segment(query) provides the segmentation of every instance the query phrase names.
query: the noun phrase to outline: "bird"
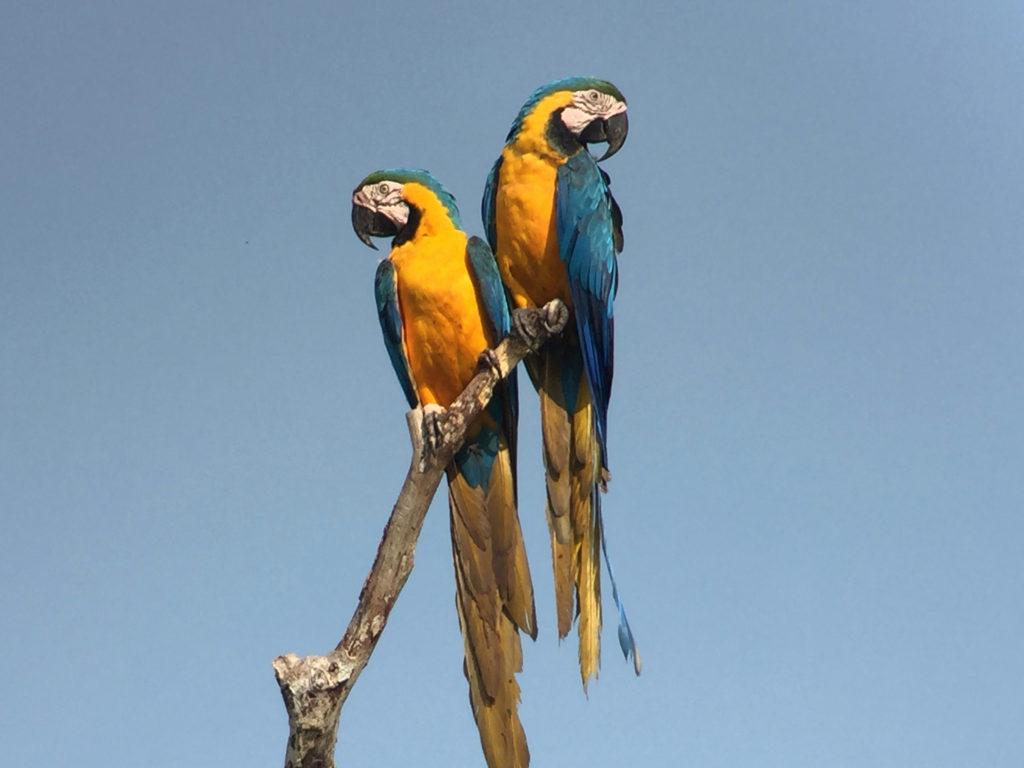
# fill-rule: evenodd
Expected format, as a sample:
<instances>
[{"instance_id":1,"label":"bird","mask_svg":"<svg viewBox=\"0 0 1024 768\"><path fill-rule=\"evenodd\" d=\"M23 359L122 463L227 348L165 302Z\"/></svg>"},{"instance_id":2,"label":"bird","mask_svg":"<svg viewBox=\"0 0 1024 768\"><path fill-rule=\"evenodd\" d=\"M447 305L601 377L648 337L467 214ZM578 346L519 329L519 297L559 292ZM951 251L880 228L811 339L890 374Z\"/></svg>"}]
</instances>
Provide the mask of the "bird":
<instances>
[{"instance_id":1,"label":"bird","mask_svg":"<svg viewBox=\"0 0 1024 768\"><path fill-rule=\"evenodd\" d=\"M557 297L571 309L574 317L561 339L554 339L524 362L540 399L548 519L554 570L558 634L564 640L578 616L579 658L583 687L598 674L600 659L601 601L600 553L603 549L619 617L618 643L639 676L641 667L639 652L619 596L604 540L601 498L609 480L607 421L613 370L614 301L618 282L617 255L623 248L622 213L610 191L610 178L597 164L620 150L628 133L627 104L621 92L610 82L590 77L570 77L537 88L519 111L486 181L481 208L486 233L513 308L538 307ZM595 160L587 145L606 141L605 153Z\"/></svg>"},{"instance_id":2,"label":"bird","mask_svg":"<svg viewBox=\"0 0 1024 768\"><path fill-rule=\"evenodd\" d=\"M410 408L423 408L425 421L439 417L474 377L481 353L496 346L510 330L510 313L493 255L485 240L464 233L454 197L427 171L394 168L370 173L353 191L352 223L359 240L376 249L371 237L392 237L389 256L381 261L375 275L376 306L387 351ZM464 673L468 681L470 701L488 768L525 768L529 763L528 744L518 713L520 690L515 675L522 670L521 631L536 640L537 630L533 588L517 510L516 439L518 405L515 373L498 384L486 409L468 427L466 440L446 469L458 616L464 644Z\"/></svg>"}]
</instances>

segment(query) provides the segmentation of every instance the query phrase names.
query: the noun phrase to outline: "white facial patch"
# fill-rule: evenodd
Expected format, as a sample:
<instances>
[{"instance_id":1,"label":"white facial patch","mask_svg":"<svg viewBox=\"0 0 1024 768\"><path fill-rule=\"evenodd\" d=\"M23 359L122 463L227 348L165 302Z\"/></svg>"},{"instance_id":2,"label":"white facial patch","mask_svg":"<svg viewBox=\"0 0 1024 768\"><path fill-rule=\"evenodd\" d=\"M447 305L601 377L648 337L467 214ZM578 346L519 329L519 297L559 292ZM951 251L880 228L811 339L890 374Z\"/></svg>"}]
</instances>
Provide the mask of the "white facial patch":
<instances>
[{"instance_id":1,"label":"white facial patch","mask_svg":"<svg viewBox=\"0 0 1024 768\"><path fill-rule=\"evenodd\" d=\"M572 103L563 109L561 116L562 121L565 125L574 135L579 135L594 119L606 119L626 111L627 107L625 103L616 99L610 95L594 89L573 92Z\"/></svg>"},{"instance_id":2,"label":"white facial patch","mask_svg":"<svg viewBox=\"0 0 1024 768\"><path fill-rule=\"evenodd\" d=\"M374 211L384 214L400 228L407 223L409 216L409 207L403 198L403 185L397 182L385 180L374 184L365 185L353 194L353 203Z\"/></svg>"}]
</instances>

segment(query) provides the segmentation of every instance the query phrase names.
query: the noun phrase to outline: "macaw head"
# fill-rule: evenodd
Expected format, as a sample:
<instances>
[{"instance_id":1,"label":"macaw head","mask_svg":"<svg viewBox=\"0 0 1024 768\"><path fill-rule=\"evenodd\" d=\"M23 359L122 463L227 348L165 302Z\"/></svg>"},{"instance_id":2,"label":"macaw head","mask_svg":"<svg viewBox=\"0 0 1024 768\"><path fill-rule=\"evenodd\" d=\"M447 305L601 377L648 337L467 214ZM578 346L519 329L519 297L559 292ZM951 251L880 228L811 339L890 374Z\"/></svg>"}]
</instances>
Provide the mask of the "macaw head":
<instances>
[{"instance_id":1,"label":"macaw head","mask_svg":"<svg viewBox=\"0 0 1024 768\"><path fill-rule=\"evenodd\" d=\"M507 139L512 140L523 128L525 122L533 116L545 116L547 120L546 131L548 139L554 146L567 152L575 145L587 146L592 143L607 142L606 150L599 160L607 159L622 147L628 132L627 105L623 94L610 82L588 77L572 77L555 81L539 88L524 105L512 127Z\"/></svg>"},{"instance_id":2,"label":"macaw head","mask_svg":"<svg viewBox=\"0 0 1024 768\"><path fill-rule=\"evenodd\" d=\"M462 227L454 197L428 171L408 169L390 169L372 173L362 180L353 192L352 222L355 232L361 241L372 248L377 249L370 237L394 237L393 245L400 245L414 236L425 211L437 209L444 212L456 227Z\"/></svg>"}]
</instances>

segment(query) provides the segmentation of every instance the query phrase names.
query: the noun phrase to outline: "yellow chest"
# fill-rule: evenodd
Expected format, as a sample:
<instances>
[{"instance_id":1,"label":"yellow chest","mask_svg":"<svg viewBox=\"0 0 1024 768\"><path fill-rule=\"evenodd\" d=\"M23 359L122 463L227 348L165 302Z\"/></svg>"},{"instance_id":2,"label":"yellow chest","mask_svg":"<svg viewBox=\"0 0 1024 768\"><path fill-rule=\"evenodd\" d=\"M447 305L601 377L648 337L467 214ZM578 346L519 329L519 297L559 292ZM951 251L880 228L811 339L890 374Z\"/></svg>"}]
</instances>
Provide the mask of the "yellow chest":
<instances>
[{"instance_id":1,"label":"yellow chest","mask_svg":"<svg viewBox=\"0 0 1024 768\"><path fill-rule=\"evenodd\" d=\"M496 342L479 299L466 254L466 235L459 231L453 231L415 239L392 250L390 257L395 266L398 298L402 320L403 342L414 387L422 404L433 403L448 407L473 377L478 355Z\"/></svg>"},{"instance_id":2,"label":"yellow chest","mask_svg":"<svg viewBox=\"0 0 1024 768\"><path fill-rule=\"evenodd\" d=\"M506 145L503 151L498 190L495 199L496 257L502 277L516 307L539 306L554 298L559 298L571 306L565 266L560 257L557 238L555 196L559 159L530 152L521 153Z\"/></svg>"}]
</instances>

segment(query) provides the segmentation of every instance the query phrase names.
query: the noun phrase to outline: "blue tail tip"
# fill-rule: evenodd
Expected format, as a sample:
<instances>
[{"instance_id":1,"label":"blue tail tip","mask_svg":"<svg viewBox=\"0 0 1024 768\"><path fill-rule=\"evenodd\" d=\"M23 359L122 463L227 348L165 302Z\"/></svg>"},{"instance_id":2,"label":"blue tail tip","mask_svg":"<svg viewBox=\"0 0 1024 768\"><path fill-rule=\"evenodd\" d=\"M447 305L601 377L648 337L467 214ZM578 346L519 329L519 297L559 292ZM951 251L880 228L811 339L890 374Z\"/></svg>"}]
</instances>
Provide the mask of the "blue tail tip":
<instances>
[{"instance_id":1,"label":"blue tail tip","mask_svg":"<svg viewBox=\"0 0 1024 768\"><path fill-rule=\"evenodd\" d=\"M625 660L629 661L632 658L635 673L638 677L640 675L642 666L640 654L630 629L623 614L620 618L620 622L618 628L618 640Z\"/></svg>"}]
</instances>

